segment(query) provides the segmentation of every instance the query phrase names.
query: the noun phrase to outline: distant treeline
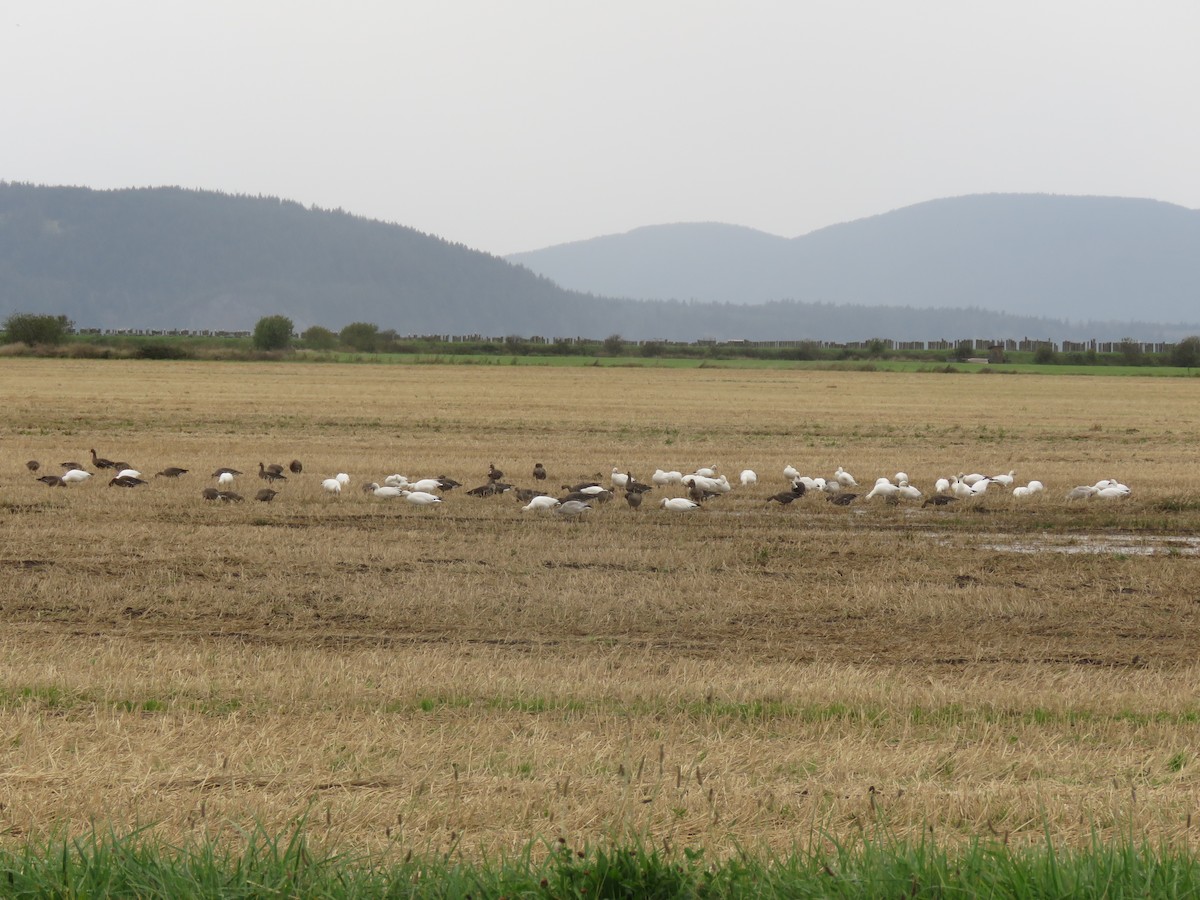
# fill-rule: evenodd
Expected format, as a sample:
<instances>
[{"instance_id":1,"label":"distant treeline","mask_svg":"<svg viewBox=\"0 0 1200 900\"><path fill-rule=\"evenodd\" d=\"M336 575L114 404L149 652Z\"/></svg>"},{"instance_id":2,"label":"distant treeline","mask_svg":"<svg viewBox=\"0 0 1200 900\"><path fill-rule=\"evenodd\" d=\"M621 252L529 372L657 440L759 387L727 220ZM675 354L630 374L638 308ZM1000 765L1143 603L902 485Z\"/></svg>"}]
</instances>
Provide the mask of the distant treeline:
<instances>
[{"instance_id":1,"label":"distant treeline","mask_svg":"<svg viewBox=\"0 0 1200 900\"><path fill-rule=\"evenodd\" d=\"M370 323L356 322L337 332L316 325L296 334L289 319L278 316L263 318L255 331L121 329L75 328L65 316L13 316L3 323L9 330L3 341L39 346L37 352L76 356L115 356L163 359L216 358L257 352L261 358L278 358L296 350L320 353L407 354L458 356L580 356L611 357L810 360L864 360L885 358L934 361L1025 362L1048 364L1200 367L1200 335L1176 342L1108 341L1057 341L1027 338L964 338L956 340L898 341L886 337L844 342L812 340L715 341L628 340L616 333L603 338L465 334L402 335ZM31 319L59 327L59 338L48 339L45 330L22 336L14 326ZM267 342L259 329L271 323L277 332Z\"/></svg>"},{"instance_id":2,"label":"distant treeline","mask_svg":"<svg viewBox=\"0 0 1200 900\"><path fill-rule=\"evenodd\" d=\"M1025 338L966 338L954 341L942 339L926 341L896 341L889 338L872 338L867 340L842 342L799 339L762 341L738 340L700 340L688 342L664 340L626 340L617 335L623 345L634 347L661 347L664 352L674 348L705 347L756 349L779 349L921 351L959 350L965 347L982 352L1005 351L1034 352L1048 349L1055 352L1076 352L1160 354L1169 353L1179 345L1171 342L1139 342L1130 338L1119 341L1057 341ZM375 331L376 337L385 343L409 342L452 344L499 345L506 347L522 344L534 347L557 346L572 352L588 345L603 345L602 339L577 336L573 337L453 335L398 335L393 331ZM127 329L82 328L69 330L71 334L118 337L192 337L251 338L253 331ZM305 338L302 334L292 333L293 340L304 344Z\"/></svg>"}]
</instances>

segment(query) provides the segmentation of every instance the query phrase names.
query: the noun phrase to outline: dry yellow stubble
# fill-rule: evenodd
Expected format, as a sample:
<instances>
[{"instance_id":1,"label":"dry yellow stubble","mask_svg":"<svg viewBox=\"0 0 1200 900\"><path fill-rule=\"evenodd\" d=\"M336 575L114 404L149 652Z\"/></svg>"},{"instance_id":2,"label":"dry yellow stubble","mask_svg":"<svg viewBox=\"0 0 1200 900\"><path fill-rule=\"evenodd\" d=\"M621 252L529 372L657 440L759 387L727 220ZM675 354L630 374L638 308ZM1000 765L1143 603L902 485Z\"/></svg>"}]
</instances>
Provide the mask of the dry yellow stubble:
<instances>
[{"instance_id":1,"label":"dry yellow stubble","mask_svg":"<svg viewBox=\"0 0 1200 900\"><path fill-rule=\"evenodd\" d=\"M5 731L0 826L13 839L62 827L155 822L165 834L224 833L255 820L277 829L304 812L319 836L344 849L478 849L510 849L538 836L576 841L636 837L656 845L789 849L883 824L902 834L986 835L1077 841L1130 829L1170 841L1194 841L1200 580L1196 573L1198 380L716 370L178 363L0 359L5 456L0 475L0 721ZM490 462L525 487L535 461L546 463L552 488L621 468L647 480L655 468L755 468L760 480L684 516L614 500L576 523L521 510L508 496L479 501L455 490L434 510L366 496L358 486L395 472L482 484ZM1045 481L1047 493L1028 503L996 491L944 510L875 502L838 508L813 495L782 509L764 506L788 463L813 476L846 466L864 486L902 469L928 493L935 477L971 471ZM61 490L33 481L24 460L90 462L89 449L138 467L153 483L133 490L106 487L106 477ZM1130 484L1134 496L1123 502L1066 504L1066 489L1110 476ZM253 502L259 462L304 462L270 505ZM218 465L236 466L244 504L209 503L199 497ZM344 470L353 480L339 498L323 493L319 481ZM168 464L191 470L177 481L151 477Z\"/></svg>"}]
</instances>

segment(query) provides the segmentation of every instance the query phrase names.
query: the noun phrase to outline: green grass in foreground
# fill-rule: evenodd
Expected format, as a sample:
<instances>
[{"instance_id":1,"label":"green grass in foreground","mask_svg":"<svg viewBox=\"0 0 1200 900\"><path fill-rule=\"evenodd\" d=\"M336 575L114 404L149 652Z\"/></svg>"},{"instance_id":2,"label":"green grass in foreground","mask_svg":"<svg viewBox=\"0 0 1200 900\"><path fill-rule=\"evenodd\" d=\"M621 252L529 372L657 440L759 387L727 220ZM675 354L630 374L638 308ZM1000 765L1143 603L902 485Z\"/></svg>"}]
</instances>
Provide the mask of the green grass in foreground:
<instances>
[{"instance_id":1,"label":"green grass in foreground","mask_svg":"<svg viewBox=\"0 0 1200 900\"><path fill-rule=\"evenodd\" d=\"M1200 894L1200 861L1185 849L1159 848L1133 842L1065 851L1047 844L1021 849L981 841L949 851L929 839L913 843L869 836L824 855L797 854L786 858L761 858L745 854L717 863L692 850L667 855L644 847L572 849L563 844L532 844L518 857L473 863L448 853L382 863L313 851L299 828L286 836L272 837L261 831L248 834L241 846L229 848L199 841L177 849L138 832L125 836L95 834L70 841L50 840L0 848L0 895L7 897L475 897L964 897L1193 897Z\"/></svg>"}]
</instances>

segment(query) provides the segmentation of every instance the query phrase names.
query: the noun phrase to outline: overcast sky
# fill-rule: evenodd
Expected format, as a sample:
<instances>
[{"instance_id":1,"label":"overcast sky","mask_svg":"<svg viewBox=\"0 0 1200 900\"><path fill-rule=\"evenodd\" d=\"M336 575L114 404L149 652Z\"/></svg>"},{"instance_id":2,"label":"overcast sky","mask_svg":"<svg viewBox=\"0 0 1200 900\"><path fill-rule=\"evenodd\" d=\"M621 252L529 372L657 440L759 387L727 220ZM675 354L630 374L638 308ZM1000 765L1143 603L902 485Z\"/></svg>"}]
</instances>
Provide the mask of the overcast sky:
<instances>
[{"instance_id":1,"label":"overcast sky","mask_svg":"<svg viewBox=\"0 0 1200 900\"><path fill-rule=\"evenodd\" d=\"M498 255L665 222L720 221L789 236L934 198L981 192L1039 192L1147 197L1200 208L1199 3L1189 2L824 2L507 2L338 2L5 0L0 15L0 180L107 187L170 185L278 196L404 224Z\"/></svg>"}]
</instances>

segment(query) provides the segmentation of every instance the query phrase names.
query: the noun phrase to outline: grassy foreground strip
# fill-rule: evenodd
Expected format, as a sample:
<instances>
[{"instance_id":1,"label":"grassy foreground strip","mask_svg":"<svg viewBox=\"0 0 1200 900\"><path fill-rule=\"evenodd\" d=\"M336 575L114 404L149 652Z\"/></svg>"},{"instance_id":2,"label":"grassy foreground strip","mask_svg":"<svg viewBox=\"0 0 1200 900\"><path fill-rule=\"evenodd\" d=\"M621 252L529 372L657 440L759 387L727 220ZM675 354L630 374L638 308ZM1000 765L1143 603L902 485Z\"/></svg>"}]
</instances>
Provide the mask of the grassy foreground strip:
<instances>
[{"instance_id":1,"label":"grassy foreground strip","mask_svg":"<svg viewBox=\"0 0 1200 900\"><path fill-rule=\"evenodd\" d=\"M0 848L0 894L6 897L463 897L962 897L1193 897L1200 893L1200 861L1184 848L1158 848L1132 841L1067 850L1047 843L1015 849L996 841L946 849L929 839L913 844L878 834L826 852L768 859L742 854L719 863L706 860L702 851L664 854L644 847L573 849L563 844L531 844L517 857L473 863L449 854L384 863L314 850L299 829L274 837L261 830L248 834L240 848L197 841L177 848L141 832L96 834L66 841L56 839Z\"/></svg>"}]
</instances>

